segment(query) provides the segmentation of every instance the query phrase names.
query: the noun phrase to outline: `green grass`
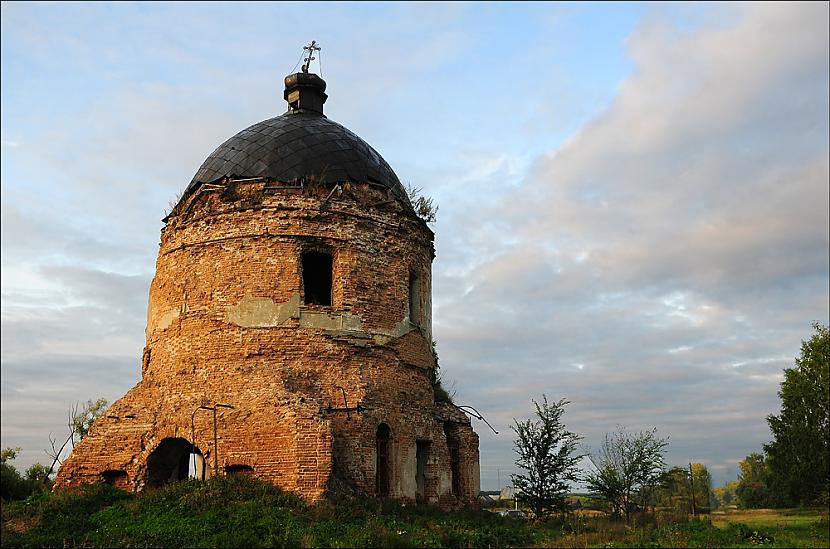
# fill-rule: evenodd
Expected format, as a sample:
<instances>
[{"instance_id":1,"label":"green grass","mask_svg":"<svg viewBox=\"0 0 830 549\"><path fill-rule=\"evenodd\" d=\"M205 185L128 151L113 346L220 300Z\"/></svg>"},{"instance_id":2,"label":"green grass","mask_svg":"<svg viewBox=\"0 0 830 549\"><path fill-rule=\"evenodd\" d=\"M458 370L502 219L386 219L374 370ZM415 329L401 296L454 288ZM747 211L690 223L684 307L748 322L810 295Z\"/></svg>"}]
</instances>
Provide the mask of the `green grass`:
<instances>
[{"instance_id":1,"label":"green grass","mask_svg":"<svg viewBox=\"0 0 830 549\"><path fill-rule=\"evenodd\" d=\"M35 496L23 502L2 504L2 547L410 547L670 547L805 547L828 546L827 519L816 512L783 512L718 517L712 521L686 521L686 517L642 516L631 527L604 517L576 515L566 520L553 519L542 522L509 519L484 510L444 512L432 507L403 506L371 499L340 499L337 505L326 503L311 505L266 483L240 476L179 483L133 496L107 485L94 485ZM745 523L729 522L733 518L748 519Z\"/></svg>"},{"instance_id":2,"label":"green grass","mask_svg":"<svg viewBox=\"0 0 830 549\"><path fill-rule=\"evenodd\" d=\"M430 507L406 507L370 499L344 500L335 505L325 503L309 506L301 500L266 483L240 476L178 483L134 496L106 485L95 485L43 495L29 500L3 505L2 547L386 547L501 547L533 544L536 533L526 525L479 510L445 513Z\"/></svg>"}]
</instances>

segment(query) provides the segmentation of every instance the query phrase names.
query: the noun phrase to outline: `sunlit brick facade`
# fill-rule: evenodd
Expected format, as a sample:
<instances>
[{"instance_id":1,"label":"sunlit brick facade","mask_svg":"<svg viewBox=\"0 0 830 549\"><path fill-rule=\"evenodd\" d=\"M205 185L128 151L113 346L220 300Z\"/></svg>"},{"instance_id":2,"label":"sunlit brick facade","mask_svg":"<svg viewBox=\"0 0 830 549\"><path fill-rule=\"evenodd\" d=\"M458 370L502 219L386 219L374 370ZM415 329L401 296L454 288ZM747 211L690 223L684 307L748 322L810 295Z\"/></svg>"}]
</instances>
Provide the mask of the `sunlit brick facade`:
<instances>
[{"instance_id":1,"label":"sunlit brick facade","mask_svg":"<svg viewBox=\"0 0 830 549\"><path fill-rule=\"evenodd\" d=\"M434 256L433 233L412 207L394 172L370 146L322 114L326 84L314 74L298 73L285 78L289 112L246 129L219 147L205 162L165 222L149 303L141 381L106 412L59 470L56 487L104 480L134 491L194 475L249 473L314 501L327 494L351 492L450 506L474 502L479 492L478 438L464 413L452 405L435 401L432 380L435 366L431 330L431 266ZM214 412L207 409L217 404L216 429L218 448L214 443Z\"/></svg>"}]
</instances>

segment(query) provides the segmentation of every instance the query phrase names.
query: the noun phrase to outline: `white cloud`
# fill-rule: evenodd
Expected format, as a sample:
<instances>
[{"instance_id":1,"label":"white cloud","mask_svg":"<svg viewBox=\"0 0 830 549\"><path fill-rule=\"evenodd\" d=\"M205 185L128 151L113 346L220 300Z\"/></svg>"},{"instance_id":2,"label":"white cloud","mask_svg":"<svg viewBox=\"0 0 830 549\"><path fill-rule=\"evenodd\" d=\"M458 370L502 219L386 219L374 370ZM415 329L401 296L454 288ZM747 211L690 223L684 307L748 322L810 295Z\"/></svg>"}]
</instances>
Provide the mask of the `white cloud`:
<instances>
[{"instance_id":1,"label":"white cloud","mask_svg":"<svg viewBox=\"0 0 830 549\"><path fill-rule=\"evenodd\" d=\"M644 427L656 424L673 438L672 455L679 459L689 450L712 464L725 464L723 441L729 431L731 451L749 453L768 437L764 417L775 409L780 372L797 352L799 338L808 337L812 319L828 322L828 270L828 21L826 4L734 5L720 22L685 31L664 20L646 20L628 42L634 69L611 105L558 148L540 159L520 189L501 195L499 205L477 210L473 220L465 219L449 254L480 255L478 227L488 227L495 218L505 234L486 244L488 259L468 275L476 283L471 293L446 295L462 285L440 271L435 285L441 305L436 331L444 365L472 401L481 401L504 424L512 413L530 414L529 396L547 392L549 398L571 397L572 426L596 443L617 422ZM505 406L493 391L510 378L506 391L528 404ZM731 368L735 361L753 364L752 371ZM510 464L509 453L495 458ZM586 365L576 373L572 364Z\"/></svg>"},{"instance_id":2,"label":"white cloud","mask_svg":"<svg viewBox=\"0 0 830 549\"><path fill-rule=\"evenodd\" d=\"M777 408L776 385L814 319L828 321L828 9L826 4L736 5L711 9L711 16L689 31L660 18L645 19L627 43L633 73L621 83L613 100L557 148L534 160L532 142L556 143L574 115L561 109L562 81L568 78L551 45L539 40L552 66L511 65L511 81L528 95L526 109L504 109L509 117L490 115L504 105L475 106L478 97L501 97L499 72L470 72L468 65L487 64L479 48L494 38L470 26L470 9L404 6L389 13L361 16L361 34L342 36L347 8L335 6L315 23L316 31L341 38L324 41L331 95L327 111L382 150L405 181L412 175L440 200L434 284L435 330L444 376L457 382L460 401L473 404L503 433L497 437L479 422L485 488L495 484L495 468L512 466L510 422L531 414L530 398L571 399L565 421L593 446L619 423L636 429L655 425L670 439L673 458L706 460L724 478L735 473L736 457L755 451L768 435L763 417ZM40 131L29 134L4 125L3 228L3 444L27 445L26 464L36 460L44 425L62 426L66 405L79 398L117 397L137 379L148 284L164 205L190 178L213 147L246 125L282 111L279 86L257 33L231 34L218 54L210 37L227 24L212 7L193 16L172 6L140 16L133 30L123 19L101 30L105 41L124 33L124 47L102 53L81 31L95 10L73 11L73 32L57 33L66 57L56 56L41 38L53 32L41 14L4 5L4 40L32 41L36 71L76 56L83 75L105 75L130 87L95 88L99 94L76 109L30 113ZM183 67L195 67L188 82L153 83L143 64L130 65L130 46L152 41L152 66L174 75ZM186 22L193 31L186 44L164 30ZM233 10L236 22L263 19L252 9ZM94 386L71 375L84 367L94 373ZM275 7L284 20L299 21L301 11ZM257 62L236 66L237 55L252 56ZM396 112L406 117L406 128L390 122ZM37 382L51 378L58 395ZM421 152L441 148L438 158Z\"/></svg>"}]
</instances>

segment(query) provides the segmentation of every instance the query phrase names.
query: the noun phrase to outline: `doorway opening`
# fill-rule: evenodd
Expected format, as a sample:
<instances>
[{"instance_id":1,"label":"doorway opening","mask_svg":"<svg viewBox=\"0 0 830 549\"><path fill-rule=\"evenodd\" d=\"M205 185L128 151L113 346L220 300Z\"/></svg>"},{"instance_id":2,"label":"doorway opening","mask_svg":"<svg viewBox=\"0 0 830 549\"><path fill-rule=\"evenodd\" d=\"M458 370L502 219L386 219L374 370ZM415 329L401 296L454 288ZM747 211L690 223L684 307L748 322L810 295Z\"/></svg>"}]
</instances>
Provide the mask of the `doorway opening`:
<instances>
[{"instance_id":1,"label":"doorway opening","mask_svg":"<svg viewBox=\"0 0 830 549\"><path fill-rule=\"evenodd\" d=\"M450 462L452 493L455 497L460 497L461 493L460 457L459 440L454 428L446 422L444 425L444 432L447 440Z\"/></svg>"},{"instance_id":2,"label":"doorway opening","mask_svg":"<svg viewBox=\"0 0 830 549\"><path fill-rule=\"evenodd\" d=\"M391 444L391 431L388 425L383 423L378 426L376 437L376 495L379 497L387 497L390 495L391 475L390 466Z\"/></svg>"},{"instance_id":3,"label":"doorway opening","mask_svg":"<svg viewBox=\"0 0 830 549\"><path fill-rule=\"evenodd\" d=\"M204 457L199 449L195 447L188 441L182 438L164 438L148 457L147 464L147 485L156 487L190 478L197 478L204 479L207 475Z\"/></svg>"},{"instance_id":4,"label":"doorway opening","mask_svg":"<svg viewBox=\"0 0 830 549\"><path fill-rule=\"evenodd\" d=\"M416 503L426 503L426 468L429 458L431 442L420 440L416 442Z\"/></svg>"}]
</instances>

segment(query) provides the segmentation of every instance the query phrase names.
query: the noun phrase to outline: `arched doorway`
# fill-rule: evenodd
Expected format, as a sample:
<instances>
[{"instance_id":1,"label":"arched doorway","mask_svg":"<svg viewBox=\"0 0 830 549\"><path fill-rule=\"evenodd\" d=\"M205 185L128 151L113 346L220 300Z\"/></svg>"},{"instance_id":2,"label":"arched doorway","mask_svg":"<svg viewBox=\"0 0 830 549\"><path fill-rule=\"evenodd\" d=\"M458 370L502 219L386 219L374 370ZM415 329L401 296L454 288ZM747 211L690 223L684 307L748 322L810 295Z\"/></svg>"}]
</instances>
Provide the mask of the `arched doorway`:
<instances>
[{"instance_id":1,"label":"arched doorway","mask_svg":"<svg viewBox=\"0 0 830 549\"><path fill-rule=\"evenodd\" d=\"M204 479L206 471L205 462L200 450L184 438L166 438L155 448L148 458L147 463L147 486L158 486L190 478Z\"/></svg>"},{"instance_id":2,"label":"arched doorway","mask_svg":"<svg viewBox=\"0 0 830 549\"><path fill-rule=\"evenodd\" d=\"M388 425L383 423L378 426L376 434L376 495L379 497L387 497L390 495L391 475L391 431Z\"/></svg>"}]
</instances>

